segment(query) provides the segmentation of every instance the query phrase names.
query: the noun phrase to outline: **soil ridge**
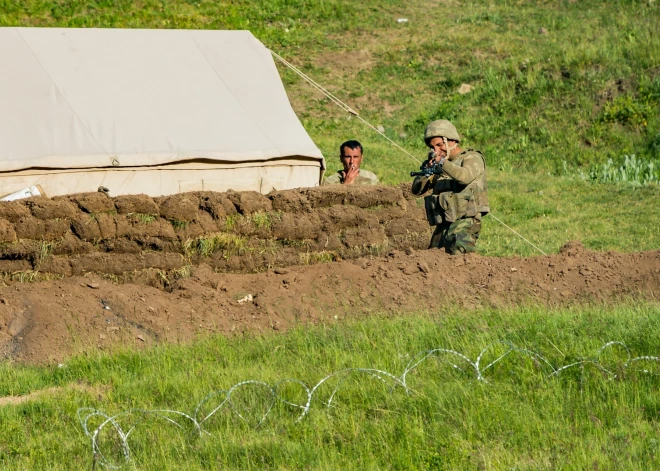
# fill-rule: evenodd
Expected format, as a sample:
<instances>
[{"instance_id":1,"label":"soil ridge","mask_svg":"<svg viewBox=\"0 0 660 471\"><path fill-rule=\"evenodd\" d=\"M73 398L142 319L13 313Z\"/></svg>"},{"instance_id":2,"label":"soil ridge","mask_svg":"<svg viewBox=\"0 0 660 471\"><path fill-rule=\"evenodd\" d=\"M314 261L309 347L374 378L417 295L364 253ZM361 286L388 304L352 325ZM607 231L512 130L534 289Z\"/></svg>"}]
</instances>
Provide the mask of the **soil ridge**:
<instances>
[{"instance_id":1,"label":"soil ridge","mask_svg":"<svg viewBox=\"0 0 660 471\"><path fill-rule=\"evenodd\" d=\"M624 297L656 299L660 290L660 250L638 253L592 252L573 241L560 254L528 258L510 257L450 256L439 250L391 250L385 255L275 269L253 273L219 273L206 263L191 267L186 276L164 282L158 270L148 269L137 272L132 280L121 284L95 273L30 283L8 281L0 289L0 352L7 360L31 363L57 363L76 353L115 348L119 345L140 348L162 342L187 342L207 335L278 331L304 323L333 323L374 313L401 314L413 311L437 312L448 305L457 304L468 310L484 306L503 306L524 303L555 305L597 301L616 301Z\"/></svg>"},{"instance_id":2,"label":"soil ridge","mask_svg":"<svg viewBox=\"0 0 660 471\"><path fill-rule=\"evenodd\" d=\"M381 254L390 249L423 248L428 242L430 231L423 208L405 186L349 186L337 185L272 192L266 196L256 192L195 192L155 198L144 195L129 195L112 198L103 193L90 193L50 198L38 197L12 202L0 202L0 273L14 279L74 276L94 272L117 276L144 269L183 270L204 263L217 271L239 273Z\"/></svg>"}]
</instances>

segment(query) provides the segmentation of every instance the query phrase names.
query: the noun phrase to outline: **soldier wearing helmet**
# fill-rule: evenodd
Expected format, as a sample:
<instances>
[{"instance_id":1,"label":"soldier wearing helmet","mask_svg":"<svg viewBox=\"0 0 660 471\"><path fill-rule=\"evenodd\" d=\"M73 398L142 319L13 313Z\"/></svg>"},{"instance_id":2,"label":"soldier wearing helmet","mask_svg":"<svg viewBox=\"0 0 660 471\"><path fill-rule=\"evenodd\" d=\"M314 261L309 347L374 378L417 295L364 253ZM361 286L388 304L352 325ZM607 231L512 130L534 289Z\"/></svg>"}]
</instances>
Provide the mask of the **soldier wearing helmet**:
<instances>
[{"instance_id":1,"label":"soldier wearing helmet","mask_svg":"<svg viewBox=\"0 0 660 471\"><path fill-rule=\"evenodd\" d=\"M454 254L474 252L481 228L481 218L489 212L485 162L483 154L477 150L469 149L463 150L460 146L461 139L454 125L449 120L435 120L426 127L424 138L426 145L430 148L428 160L422 164L422 169L434 166L442 169L439 174L415 177L412 186L412 191L416 196L431 191L433 192L424 198L427 218L431 226L435 226L429 248L443 248L449 253Z\"/></svg>"}]
</instances>

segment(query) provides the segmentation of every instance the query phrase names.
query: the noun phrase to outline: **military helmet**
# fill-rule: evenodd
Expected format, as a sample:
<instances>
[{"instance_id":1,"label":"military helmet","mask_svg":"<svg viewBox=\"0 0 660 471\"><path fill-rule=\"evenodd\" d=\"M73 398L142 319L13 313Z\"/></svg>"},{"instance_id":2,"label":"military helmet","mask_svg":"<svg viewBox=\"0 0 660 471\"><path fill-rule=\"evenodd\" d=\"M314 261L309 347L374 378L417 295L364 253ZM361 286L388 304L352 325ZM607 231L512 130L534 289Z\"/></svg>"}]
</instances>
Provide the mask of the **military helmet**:
<instances>
[{"instance_id":1,"label":"military helmet","mask_svg":"<svg viewBox=\"0 0 660 471\"><path fill-rule=\"evenodd\" d=\"M460 138L456 129L454 125L450 121L441 119L440 120L436 120L430 123L426 128L424 136L424 140L427 146L431 139L437 137L444 137L448 139L460 142Z\"/></svg>"}]
</instances>

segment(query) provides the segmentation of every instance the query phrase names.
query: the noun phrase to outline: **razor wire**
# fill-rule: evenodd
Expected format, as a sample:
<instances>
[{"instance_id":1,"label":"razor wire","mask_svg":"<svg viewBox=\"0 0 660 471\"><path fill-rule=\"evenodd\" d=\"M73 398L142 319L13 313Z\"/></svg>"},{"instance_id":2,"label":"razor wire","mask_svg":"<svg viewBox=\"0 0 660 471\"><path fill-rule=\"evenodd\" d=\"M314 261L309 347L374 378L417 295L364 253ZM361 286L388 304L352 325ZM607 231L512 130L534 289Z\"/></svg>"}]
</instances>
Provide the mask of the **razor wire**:
<instances>
[{"instance_id":1,"label":"razor wire","mask_svg":"<svg viewBox=\"0 0 660 471\"><path fill-rule=\"evenodd\" d=\"M380 135L390 143L409 157L418 163L423 162L412 155L412 154L381 131L375 126L362 117L360 114L325 88L273 50L268 49L273 56L283 64L308 83L336 105L346 112L357 118L370 128ZM489 212L488 214L494 218L495 220L542 254L547 256L547 253L542 250L519 233Z\"/></svg>"},{"instance_id":2,"label":"razor wire","mask_svg":"<svg viewBox=\"0 0 660 471\"><path fill-rule=\"evenodd\" d=\"M334 378L340 379L323 405L330 409L340 388L352 375L357 374L380 381L392 392L399 387L408 395L416 391L408 384L408 376L430 358L436 358L440 361L482 383L489 383L485 375L506 357L517 354L532 360L535 366L543 370L543 378L549 380L575 368L580 368L582 381L585 366L592 365L610 380L617 379L632 366L645 361L660 363L660 356L632 356L630 349L621 341L610 341L601 346L593 356L578 359L568 364L556 367L544 356L531 350L517 346L507 341L497 341L486 346L474 360L457 350L446 348L436 348L420 352L411 358L399 376L383 370L374 368L345 368L327 375L311 387L301 380L290 378L284 379L272 384L258 380L247 380L236 383L228 389L214 391L206 395L196 406L193 412L189 413L171 409L131 409L111 415L97 409L87 407L78 409L77 416L85 435L90 439L94 462L110 469L118 469L131 461L130 437L137 428L151 418L159 419L183 431L192 429L197 436L212 436L204 425L224 408L242 421L249 424L249 420L231 399L233 395L246 387L257 387L263 390L266 405L254 426L258 427L264 424L278 402L298 412L293 423L299 423L308 415L320 388ZM101 433L107 429L115 432L123 462L117 463L108 458L100 443ZM608 350L616 347L621 348L626 354L618 374L601 363L601 356ZM299 404L283 397L278 391L287 384L300 386L304 399ZM486 365L482 366L486 354L498 346L506 350ZM201 409L215 399L216 401L209 413L203 413ZM120 420L136 417L128 426L122 427ZM95 418L101 421L94 429L90 425L90 421ZM653 373L645 367L641 372L647 374ZM462 361L467 368L458 365Z\"/></svg>"}]
</instances>

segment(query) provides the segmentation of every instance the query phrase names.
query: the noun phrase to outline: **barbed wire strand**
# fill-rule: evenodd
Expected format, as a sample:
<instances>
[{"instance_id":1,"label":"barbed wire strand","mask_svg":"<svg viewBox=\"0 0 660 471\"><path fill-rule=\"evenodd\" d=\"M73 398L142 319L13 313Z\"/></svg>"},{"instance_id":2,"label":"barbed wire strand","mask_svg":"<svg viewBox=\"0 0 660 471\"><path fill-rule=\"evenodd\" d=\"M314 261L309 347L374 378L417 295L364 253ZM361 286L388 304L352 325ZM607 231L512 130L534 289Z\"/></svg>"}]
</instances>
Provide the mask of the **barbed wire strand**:
<instances>
[{"instance_id":1,"label":"barbed wire strand","mask_svg":"<svg viewBox=\"0 0 660 471\"><path fill-rule=\"evenodd\" d=\"M380 135L410 158L421 164L422 162L400 145L388 137L387 135L365 119L356 111L347 104L342 101L329 91L277 53L271 49L268 49L273 56L283 64L307 82L343 110L356 117L373 130ZM528 240L512 228L491 213L487 213L501 224L541 253L547 256L547 253L542 250Z\"/></svg>"},{"instance_id":2,"label":"barbed wire strand","mask_svg":"<svg viewBox=\"0 0 660 471\"><path fill-rule=\"evenodd\" d=\"M584 366L592 365L612 380L620 377L600 362L601 355L609 349L618 347L625 351L626 357L619 370L624 372L635 363L645 361L660 363L660 356L639 356L633 358L630 349L621 341L611 341L604 344L593 356L581 359L560 367L555 367L545 356L505 341L496 341L485 347L473 362L467 355L451 349L437 348L420 352L411 358L400 376L376 368L346 368L325 376L311 388L298 379L283 379L273 385L257 380L248 380L237 383L227 390L216 390L206 395L197 405L192 414L170 409L131 409L111 415L93 408L80 408L77 412L78 419L85 434L90 439L93 456L99 464L110 469L118 469L131 461L131 450L128 441L133 431L153 416L186 431L185 423L177 421L182 419L189 423L198 436L211 435L204 427L205 423L225 407L241 420L250 423L245 411L241 411L232 400L232 396L242 389L251 387L263 390L265 395L265 406L253 426L258 427L264 424L278 402L300 411L293 422L298 423L308 415L314 398L323 384L334 378L339 379L324 406L330 408L337 392L353 374L362 374L380 381L390 388L390 393L400 386L407 395L414 391L407 383L407 376L428 359L434 357L448 364L454 369L467 374L465 369L456 364L457 360L467 363L474 372L473 379L488 383L484 373L508 356L517 353L532 360L537 367L544 366L543 378L548 379L554 378L572 368L580 367L580 382L584 382ZM101 432L108 427L115 432L119 445L117 453L123 458L123 464L112 461L104 452L100 443ZM299 404L282 396L278 389L287 384L293 384L302 388L304 404ZM486 353L497 347L505 347L505 351L483 368L480 365ZM218 396L221 401L209 412L202 415L202 407ZM131 417L138 417L125 431L120 422ZM102 420L97 427L91 430L90 421L95 418ZM652 373L647 369L641 369L642 373Z\"/></svg>"}]
</instances>

